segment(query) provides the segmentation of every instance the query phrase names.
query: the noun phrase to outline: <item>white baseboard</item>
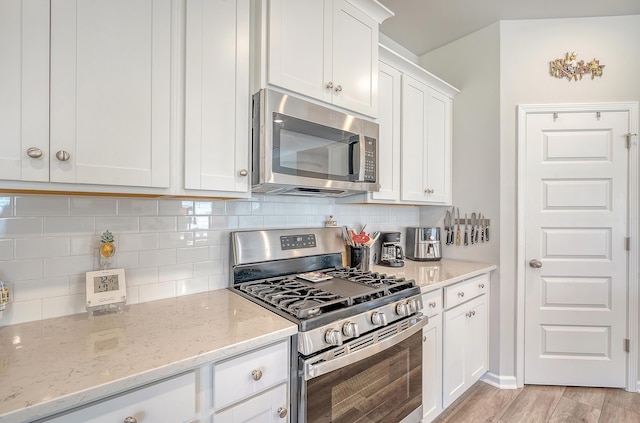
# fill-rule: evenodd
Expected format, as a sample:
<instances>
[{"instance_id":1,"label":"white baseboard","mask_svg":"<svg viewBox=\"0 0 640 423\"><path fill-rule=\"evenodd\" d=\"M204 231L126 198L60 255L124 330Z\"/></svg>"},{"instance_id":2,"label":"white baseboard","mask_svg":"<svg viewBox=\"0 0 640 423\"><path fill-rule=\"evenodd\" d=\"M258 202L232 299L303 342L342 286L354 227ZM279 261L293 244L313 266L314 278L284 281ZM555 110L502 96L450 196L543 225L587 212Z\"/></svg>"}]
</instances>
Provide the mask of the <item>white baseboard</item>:
<instances>
[{"instance_id":1,"label":"white baseboard","mask_svg":"<svg viewBox=\"0 0 640 423\"><path fill-rule=\"evenodd\" d=\"M495 387L502 389L518 389L515 376L500 376L490 372L486 372L481 378L482 381Z\"/></svg>"}]
</instances>

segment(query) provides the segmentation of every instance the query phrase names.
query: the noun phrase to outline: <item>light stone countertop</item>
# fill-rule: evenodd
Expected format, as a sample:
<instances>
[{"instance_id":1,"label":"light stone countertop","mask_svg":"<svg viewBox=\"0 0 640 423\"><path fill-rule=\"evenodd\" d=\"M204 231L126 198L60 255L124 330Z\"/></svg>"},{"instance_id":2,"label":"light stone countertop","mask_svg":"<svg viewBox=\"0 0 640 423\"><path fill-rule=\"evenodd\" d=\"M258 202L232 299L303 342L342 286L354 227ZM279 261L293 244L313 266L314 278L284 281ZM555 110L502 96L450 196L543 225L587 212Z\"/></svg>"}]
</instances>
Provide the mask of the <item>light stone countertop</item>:
<instances>
[{"instance_id":1,"label":"light stone countertop","mask_svg":"<svg viewBox=\"0 0 640 423\"><path fill-rule=\"evenodd\" d=\"M86 313L28 323L0 327L0 422L24 422L51 414L141 385L293 335L297 332L297 325L228 290L224 289L204 293L126 306L124 313L99 316L89 320Z\"/></svg>"},{"instance_id":2,"label":"light stone countertop","mask_svg":"<svg viewBox=\"0 0 640 423\"><path fill-rule=\"evenodd\" d=\"M406 258L404 267L392 267L376 265L372 266L372 270L381 273L392 274L398 277L403 277L406 279L414 279L424 293L485 273L495 270L497 266L492 264L477 262L473 262L443 259L439 261L413 261Z\"/></svg>"}]
</instances>

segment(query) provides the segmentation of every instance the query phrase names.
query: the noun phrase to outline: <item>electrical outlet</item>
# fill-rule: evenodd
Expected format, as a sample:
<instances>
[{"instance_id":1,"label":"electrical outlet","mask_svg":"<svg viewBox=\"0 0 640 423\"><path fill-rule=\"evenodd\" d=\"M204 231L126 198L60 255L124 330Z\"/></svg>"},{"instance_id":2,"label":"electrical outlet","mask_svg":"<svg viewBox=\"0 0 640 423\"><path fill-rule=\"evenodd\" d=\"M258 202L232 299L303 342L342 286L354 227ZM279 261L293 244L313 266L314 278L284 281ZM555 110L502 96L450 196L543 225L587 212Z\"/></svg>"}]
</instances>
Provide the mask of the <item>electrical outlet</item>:
<instances>
[{"instance_id":1,"label":"electrical outlet","mask_svg":"<svg viewBox=\"0 0 640 423\"><path fill-rule=\"evenodd\" d=\"M4 283L5 282L0 281L0 312L4 310L9 302L10 302L10 296L9 285Z\"/></svg>"}]
</instances>

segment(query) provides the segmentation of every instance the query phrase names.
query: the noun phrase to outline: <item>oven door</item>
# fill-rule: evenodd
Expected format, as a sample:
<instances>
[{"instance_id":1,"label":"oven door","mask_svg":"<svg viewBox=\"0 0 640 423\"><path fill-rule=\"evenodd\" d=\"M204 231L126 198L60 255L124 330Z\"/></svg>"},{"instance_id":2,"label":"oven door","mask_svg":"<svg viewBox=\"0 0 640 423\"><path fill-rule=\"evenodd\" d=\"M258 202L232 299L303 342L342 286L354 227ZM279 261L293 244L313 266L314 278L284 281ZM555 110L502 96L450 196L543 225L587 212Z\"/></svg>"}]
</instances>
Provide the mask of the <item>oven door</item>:
<instances>
[{"instance_id":1,"label":"oven door","mask_svg":"<svg viewBox=\"0 0 640 423\"><path fill-rule=\"evenodd\" d=\"M397 422L419 421L422 417L422 328L427 322L427 318L419 315L387 326L353 340L346 344L310 358L300 358L299 399L299 422L316 423L365 421L390 423Z\"/></svg>"}]
</instances>

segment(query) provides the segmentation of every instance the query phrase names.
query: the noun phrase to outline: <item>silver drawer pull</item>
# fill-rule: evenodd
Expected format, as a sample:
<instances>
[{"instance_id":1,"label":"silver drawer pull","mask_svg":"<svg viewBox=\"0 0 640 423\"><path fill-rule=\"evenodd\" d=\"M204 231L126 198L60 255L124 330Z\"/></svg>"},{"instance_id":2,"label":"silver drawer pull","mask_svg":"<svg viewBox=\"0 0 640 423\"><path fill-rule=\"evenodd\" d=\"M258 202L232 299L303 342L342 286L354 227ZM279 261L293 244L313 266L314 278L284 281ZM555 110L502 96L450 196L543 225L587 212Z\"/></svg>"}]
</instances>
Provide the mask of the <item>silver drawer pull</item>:
<instances>
[{"instance_id":1,"label":"silver drawer pull","mask_svg":"<svg viewBox=\"0 0 640 423\"><path fill-rule=\"evenodd\" d=\"M437 302L429 302L429 307L434 308L435 308L437 304L435 303Z\"/></svg>"},{"instance_id":2,"label":"silver drawer pull","mask_svg":"<svg viewBox=\"0 0 640 423\"><path fill-rule=\"evenodd\" d=\"M137 419L131 416L129 416L124 419L123 423L137 423Z\"/></svg>"},{"instance_id":3,"label":"silver drawer pull","mask_svg":"<svg viewBox=\"0 0 640 423\"><path fill-rule=\"evenodd\" d=\"M484 283L480 283L482 284L479 284L479 288L482 289L484 289L485 286Z\"/></svg>"},{"instance_id":4,"label":"silver drawer pull","mask_svg":"<svg viewBox=\"0 0 640 423\"><path fill-rule=\"evenodd\" d=\"M464 298L464 292L462 291L460 292L458 292L458 296L462 298L463 296Z\"/></svg>"},{"instance_id":5,"label":"silver drawer pull","mask_svg":"<svg viewBox=\"0 0 640 423\"><path fill-rule=\"evenodd\" d=\"M263 374L261 370L257 369L255 370L253 370L251 374L254 381L259 381L262 377Z\"/></svg>"},{"instance_id":6,"label":"silver drawer pull","mask_svg":"<svg viewBox=\"0 0 640 423\"><path fill-rule=\"evenodd\" d=\"M278 416L282 419L286 417L288 412L287 408L283 407L279 407L277 410Z\"/></svg>"},{"instance_id":7,"label":"silver drawer pull","mask_svg":"<svg viewBox=\"0 0 640 423\"><path fill-rule=\"evenodd\" d=\"M470 318L471 317L475 316L475 314L476 314L474 310L468 312L467 311L466 316Z\"/></svg>"},{"instance_id":8,"label":"silver drawer pull","mask_svg":"<svg viewBox=\"0 0 640 423\"><path fill-rule=\"evenodd\" d=\"M242 169L239 171L239 175L244 177L248 175L248 171L246 169Z\"/></svg>"}]
</instances>

